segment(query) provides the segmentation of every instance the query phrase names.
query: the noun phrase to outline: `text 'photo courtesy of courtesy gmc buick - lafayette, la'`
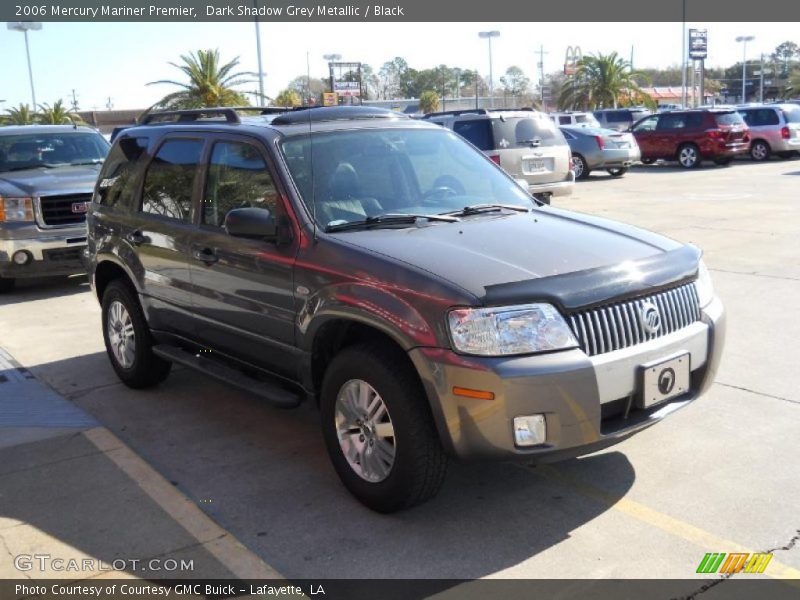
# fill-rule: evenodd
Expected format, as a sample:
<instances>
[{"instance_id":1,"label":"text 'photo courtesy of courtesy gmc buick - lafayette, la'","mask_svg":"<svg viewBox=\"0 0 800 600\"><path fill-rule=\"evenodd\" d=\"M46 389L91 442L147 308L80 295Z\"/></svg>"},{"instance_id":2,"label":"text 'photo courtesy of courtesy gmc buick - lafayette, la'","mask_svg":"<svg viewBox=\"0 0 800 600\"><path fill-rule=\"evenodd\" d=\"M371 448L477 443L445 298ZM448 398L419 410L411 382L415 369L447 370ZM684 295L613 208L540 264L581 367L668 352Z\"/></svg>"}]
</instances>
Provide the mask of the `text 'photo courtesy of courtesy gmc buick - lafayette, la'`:
<instances>
[{"instance_id":1,"label":"text 'photo courtesy of courtesy gmc buick - lafayette, la'","mask_svg":"<svg viewBox=\"0 0 800 600\"><path fill-rule=\"evenodd\" d=\"M327 107L293 111L269 118L241 116L230 108L154 113L118 136L100 174L87 221L90 279L102 309L102 327L109 359L122 382L141 389L164 381L173 363L193 368L259 395L279 407L293 407L305 400L318 403L323 437L335 470L348 490L365 505L382 513L400 510L434 497L444 478L448 458L549 461L590 453L625 439L697 399L712 383L724 342L724 313L698 249L634 227L543 205L482 152L445 127L373 107Z\"/></svg>"},{"instance_id":2,"label":"text 'photo courtesy of courtesy gmc buick - lafayette, la'","mask_svg":"<svg viewBox=\"0 0 800 600\"><path fill-rule=\"evenodd\" d=\"M22 278L78 274L85 271L82 254L86 246L86 214L100 167L109 149L109 145L99 132L93 128L68 125L27 125L0 127L0 293L12 291L17 279Z\"/></svg>"}]
</instances>

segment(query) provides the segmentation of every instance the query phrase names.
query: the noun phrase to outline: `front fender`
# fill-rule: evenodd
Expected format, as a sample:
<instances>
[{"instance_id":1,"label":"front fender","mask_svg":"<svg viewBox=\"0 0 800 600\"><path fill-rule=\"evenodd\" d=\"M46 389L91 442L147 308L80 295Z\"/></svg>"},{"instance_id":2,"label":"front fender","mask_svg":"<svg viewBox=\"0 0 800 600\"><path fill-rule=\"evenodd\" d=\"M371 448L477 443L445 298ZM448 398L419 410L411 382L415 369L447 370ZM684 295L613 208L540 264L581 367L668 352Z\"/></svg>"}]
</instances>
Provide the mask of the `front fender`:
<instances>
[{"instance_id":1,"label":"front fender","mask_svg":"<svg viewBox=\"0 0 800 600\"><path fill-rule=\"evenodd\" d=\"M345 319L371 326L389 336L405 350L421 346L437 346L441 345L432 326L419 310L395 290L364 282L346 282L322 288L308 297L298 312L298 344L303 351L311 352L316 333L325 323L338 319Z\"/></svg>"}]
</instances>

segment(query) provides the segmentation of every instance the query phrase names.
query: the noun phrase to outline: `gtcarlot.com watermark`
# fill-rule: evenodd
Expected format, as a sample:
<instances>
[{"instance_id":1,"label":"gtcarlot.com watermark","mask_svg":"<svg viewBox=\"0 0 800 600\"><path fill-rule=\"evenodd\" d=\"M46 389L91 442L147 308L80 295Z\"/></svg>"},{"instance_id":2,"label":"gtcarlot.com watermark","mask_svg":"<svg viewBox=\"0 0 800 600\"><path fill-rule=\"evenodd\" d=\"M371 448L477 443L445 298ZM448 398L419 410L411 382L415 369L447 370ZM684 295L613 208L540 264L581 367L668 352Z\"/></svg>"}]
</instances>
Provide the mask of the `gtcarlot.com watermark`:
<instances>
[{"instance_id":1,"label":"gtcarlot.com watermark","mask_svg":"<svg viewBox=\"0 0 800 600\"><path fill-rule=\"evenodd\" d=\"M36 570L43 572L104 572L123 571L132 572L139 571L162 572L194 571L194 561L183 559L178 560L167 558L135 559L116 559L110 562L92 558L67 558L55 557L49 554L21 554L14 557L14 566L18 571L25 572Z\"/></svg>"}]
</instances>

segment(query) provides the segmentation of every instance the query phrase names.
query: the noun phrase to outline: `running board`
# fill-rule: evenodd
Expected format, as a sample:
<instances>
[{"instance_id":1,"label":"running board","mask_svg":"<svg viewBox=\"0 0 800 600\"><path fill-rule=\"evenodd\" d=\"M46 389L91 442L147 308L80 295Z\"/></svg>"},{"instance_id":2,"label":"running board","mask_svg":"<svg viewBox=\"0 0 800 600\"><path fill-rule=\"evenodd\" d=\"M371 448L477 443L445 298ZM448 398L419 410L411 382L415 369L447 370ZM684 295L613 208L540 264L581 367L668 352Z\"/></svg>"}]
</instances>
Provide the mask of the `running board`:
<instances>
[{"instance_id":1,"label":"running board","mask_svg":"<svg viewBox=\"0 0 800 600\"><path fill-rule=\"evenodd\" d=\"M251 377L240 371L219 361L203 356L197 355L176 346L165 344L157 344L152 347L152 351L158 356L164 359L204 373L226 383L265 399L277 407L286 408L293 408L301 404L302 396L275 383Z\"/></svg>"}]
</instances>

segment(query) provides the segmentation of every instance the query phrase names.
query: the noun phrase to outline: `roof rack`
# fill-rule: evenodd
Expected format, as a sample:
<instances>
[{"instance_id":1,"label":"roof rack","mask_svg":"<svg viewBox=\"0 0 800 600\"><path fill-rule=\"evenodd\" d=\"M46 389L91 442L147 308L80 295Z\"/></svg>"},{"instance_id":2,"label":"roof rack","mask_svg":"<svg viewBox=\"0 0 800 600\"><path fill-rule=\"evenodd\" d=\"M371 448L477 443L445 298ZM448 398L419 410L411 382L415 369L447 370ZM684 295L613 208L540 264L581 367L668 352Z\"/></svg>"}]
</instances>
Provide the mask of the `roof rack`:
<instances>
[{"instance_id":1,"label":"roof rack","mask_svg":"<svg viewBox=\"0 0 800 600\"><path fill-rule=\"evenodd\" d=\"M424 119L435 116L444 116L448 115L457 116L464 114L472 114L485 115L489 113L488 109L482 108L477 108L473 109L466 109L460 110L442 111L434 112L425 114L422 118Z\"/></svg>"},{"instance_id":2,"label":"roof rack","mask_svg":"<svg viewBox=\"0 0 800 600\"><path fill-rule=\"evenodd\" d=\"M271 125L288 125L301 123L367 119L408 119L407 115L386 109L363 106L336 106L332 107L305 107L281 114L272 121Z\"/></svg>"},{"instance_id":3,"label":"roof rack","mask_svg":"<svg viewBox=\"0 0 800 600\"><path fill-rule=\"evenodd\" d=\"M140 123L142 125L165 123L181 123L194 122L210 116L224 116L226 123L240 123L240 119L235 108L229 107L220 107L216 108L209 108L148 112L142 119Z\"/></svg>"},{"instance_id":4,"label":"roof rack","mask_svg":"<svg viewBox=\"0 0 800 600\"><path fill-rule=\"evenodd\" d=\"M521 111L530 112L534 111L535 109L531 107L522 107L518 108L495 108L489 109L489 112L517 112Z\"/></svg>"}]
</instances>

